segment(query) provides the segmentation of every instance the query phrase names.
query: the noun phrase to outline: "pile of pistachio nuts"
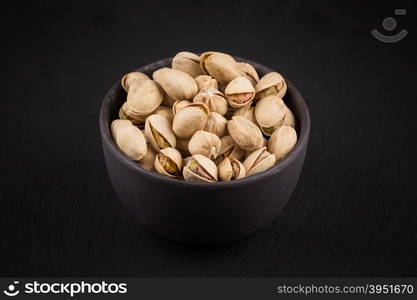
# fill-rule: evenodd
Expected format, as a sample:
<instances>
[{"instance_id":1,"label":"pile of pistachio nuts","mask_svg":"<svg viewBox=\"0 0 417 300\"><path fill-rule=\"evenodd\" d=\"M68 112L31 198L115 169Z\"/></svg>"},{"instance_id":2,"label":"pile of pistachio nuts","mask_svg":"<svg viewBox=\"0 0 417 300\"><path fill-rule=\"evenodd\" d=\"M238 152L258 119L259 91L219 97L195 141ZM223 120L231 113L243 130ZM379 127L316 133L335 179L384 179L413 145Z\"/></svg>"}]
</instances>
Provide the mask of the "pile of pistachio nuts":
<instances>
[{"instance_id":1,"label":"pile of pistachio nuts","mask_svg":"<svg viewBox=\"0 0 417 300\"><path fill-rule=\"evenodd\" d=\"M179 52L173 59L171 68L164 67L155 71L150 79L146 74L138 72L127 73L121 80L121 85L127 93L127 98L119 111L119 118L111 122L111 133L120 150L146 170L152 170L172 178L195 182L212 182L237 180L269 169L286 157L297 142L297 134L295 128L296 119L283 100L287 90L287 84L282 76L276 72L267 73L260 79L254 67L248 63L236 61L231 55L218 52L205 52L201 56L188 52Z\"/></svg>"}]
</instances>

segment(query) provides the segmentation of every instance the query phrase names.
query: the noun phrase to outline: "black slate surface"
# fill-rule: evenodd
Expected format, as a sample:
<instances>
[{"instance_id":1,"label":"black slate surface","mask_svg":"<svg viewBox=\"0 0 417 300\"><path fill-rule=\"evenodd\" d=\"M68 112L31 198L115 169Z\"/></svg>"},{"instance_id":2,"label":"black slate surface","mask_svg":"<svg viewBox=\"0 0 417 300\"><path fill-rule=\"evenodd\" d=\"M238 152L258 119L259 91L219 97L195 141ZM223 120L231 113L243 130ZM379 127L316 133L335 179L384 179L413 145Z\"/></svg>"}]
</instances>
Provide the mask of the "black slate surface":
<instances>
[{"instance_id":1,"label":"black slate surface","mask_svg":"<svg viewBox=\"0 0 417 300\"><path fill-rule=\"evenodd\" d=\"M18 3L2 11L3 71L0 128L1 141L0 156L0 276L344 276L417 276L417 245L416 114L417 59L415 6L412 1L383 4L377 2L349 3L285 1L181 2L82 2L60 3L40 1L30 4ZM104 165L98 131L98 112L104 94L123 74L144 64L172 55L181 50L195 51L216 50L247 58L269 66L284 74L299 88L309 105L312 122L311 140L303 173L291 199L278 218L268 227L240 241L218 246L192 246L167 241L145 230L122 208L111 186ZM410 31L404 40L394 44L382 44L369 34L375 28L384 33L381 20L394 14L394 8L407 8L407 16L397 16L398 27Z\"/></svg>"}]
</instances>

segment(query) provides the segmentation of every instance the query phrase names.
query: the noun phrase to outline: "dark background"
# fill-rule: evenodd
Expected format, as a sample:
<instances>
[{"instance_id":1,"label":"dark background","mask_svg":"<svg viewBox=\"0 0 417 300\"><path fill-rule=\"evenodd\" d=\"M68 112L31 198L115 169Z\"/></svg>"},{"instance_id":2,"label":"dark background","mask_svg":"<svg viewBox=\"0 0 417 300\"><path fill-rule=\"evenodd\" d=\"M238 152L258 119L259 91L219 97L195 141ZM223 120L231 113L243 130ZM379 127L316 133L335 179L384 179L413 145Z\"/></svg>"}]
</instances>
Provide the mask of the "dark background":
<instances>
[{"instance_id":1,"label":"dark background","mask_svg":"<svg viewBox=\"0 0 417 300\"><path fill-rule=\"evenodd\" d=\"M37 1L31 4L18 2L2 11L2 72L0 174L1 276L417 276L417 207L416 152L417 80L416 11L412 1L385 5L378 2L338 3L318 1L252 1L161 2L157 1L67 3ZM270 226L244 239L229 244L213 246L192 246L168 241L147 231L132 217L128 215L113 191L104 164L98 129L98 113L104 94L125 73L153 61L170 56L181 50L197 52L216 50L251 59L281 72L299 88L309 105L312 122L311 140L302 176L287 206ZM373 38L369 32L375 28L385 34L381 20L394 14L394 8L407 8L407 16L397 16L398 26L395 33L404 28L410 32L405 39L395 44L385 44Z\"/></svg>"}]
</instances>

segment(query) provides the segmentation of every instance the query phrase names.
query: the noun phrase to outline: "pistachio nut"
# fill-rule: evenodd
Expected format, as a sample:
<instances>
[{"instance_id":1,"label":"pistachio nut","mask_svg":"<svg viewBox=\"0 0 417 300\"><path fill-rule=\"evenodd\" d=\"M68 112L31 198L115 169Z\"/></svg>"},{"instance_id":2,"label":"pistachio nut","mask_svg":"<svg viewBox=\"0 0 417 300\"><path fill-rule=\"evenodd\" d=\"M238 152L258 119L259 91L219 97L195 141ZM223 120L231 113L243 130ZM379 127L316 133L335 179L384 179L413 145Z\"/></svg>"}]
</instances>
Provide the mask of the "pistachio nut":
<instances>
[{"instance_id":1,"label":"pistachio nut","mask_svg":"<svg viewBox=\"0 0 417 300\"><path fill-rule=\"evenodd\" d=\"M147 147L145 138L142 132L138 128L133 125L131 121L127 120L122 120L118 119L111 122L111 131L113 138L119 149L129 157L135 161L141 160L147 153Z\"/></svg>"},{"instance_id":2,"label":"pistachio nut","mask_svg":"<svg viewBox=\"0 0 417 300\"><path fill-rule=\"evenodd\" d=\"M204 128L209 113L209 109L206 105L199 103L192 103L179 111L175 114L172 128L177 137L188 139L198 130L200 130Z\"/></svg>"},{"instance_id":3,"label":"pistachio nut","mask_svg":"<svg viewBox=\"0 0 417 300\"><path fill-rule=\"evenodd\" d=\"M217 79L215 79L209 75L201 75L194 78L197 84L198 88L199 91L203 90L201 89L212 87L210 88L218 89L218 84L216 80Z\"/></svg>"},{"instance_id":4,"label":"pistachio nut","mask_svg":"<svg viewBox=\"0 0 417 300\"><path fill-rule=\"evenodd\" d=\"M225 135L227 130L227 119L223 117L223 116L216 112L210 112L207 119L204 129L205 131L210 132L217 135L219 137L221 137Z\"/></svg>"},{"instance_id":5,"label":"pistachio nut","mask_svg":"<svg viewBox=\"0 0 417 300\"><path fill-rule=\"evenodd\" d=\"M237 63L233 57L227 54L218 52L204 52L200 57L200 61L201 67L204 73L209 75L216 79L220 84L226 84L235 78L244 74L243 73L241 66Z\"/></svg>"},{"instance_id":6,"label":"pistachio nut","mask_svg":"<svg viewBox=\"0 0 417 300\"><path fill-rule=\"evenodd\" d=\"M253 86L255 86L259 80L259 77L256 70L255 69L251 64L243 62L239 62L240 65L242 69L244 76L251 82Z\"/></svg>"},{"instance_id":7,"label":"pistachio nut","mask_svg":"<svg viewBox=\"0 0 417 300\"><path fill-rule=\"evenodd\" d=\"M255 108L255 117L258 124L261 130L265 135L270 136L278 126L282 125L285 116L286 110L286 106L281 98L275 95L272 95L265 97L258 101Z\"/></svg>"},{"instance_id":8,"label":"pistachio nut","mask_svg":"<svg viewBox=\"0 0 417 300\"><path fill-rule=\"evenodd\" d=\"M158 70L153 73L153 79L160 84L162 88L166 93L171 98L175 100L186 100L191 99L197 94L198 90L197 84L193 78L188 74L184 72L165 67Z\"/></svg>"},{"instance_id":9,"label":"pistachio nut","mask_svg":"<svg viewBox=\"0 0 417 300\"><path fill-rule=\"evenodd\" d=\"M189 142L188 149L191 154L201 154L211 159L216 159L221 149L221 141L219 137L213 133L201 130L199 130L194 133Z\"/></svg>"},{"instance_id":10,"label":"pistachio nut","mask_svg":"<svg viewBox=\"0 0 417 300\"><path fill-rule=\"evenodd\" d=\"M122 77L121 82L121 84L124 90L127 92L129 91L129 87L133 85L136 85L140 83L145 80L149 80L150 79L146 74L139 72L130 72Z\"/></svg>"},{"instance_id":11,"label":"pistachio nut","mask_svg":"<svg viewBox=\"0 0 417 300\"><path fill-rule=\"evenodd\" d=\"M234 111L233 116L241 116L249 120L255 124L257 123L255 117L254 110L255 112L255 107L250 104L248 104Z\"/></svg>"},{"instance_id":12,"label":"pistachio nut","mask_svg":"<svg viewBox=\"0 0 417 300\"><path fill-rule=\"evenodd\" d=\"M198 76L203 74L202 70L200 66L200 57L193 53L184 51L185 52L181 52L177 53L173 59L172 64L172 69L179 70L188 74L192 77L194 78Z\"/></svg>"},{"instance_id":13,"label":"pistachio nut","mask_svg":"<svg viewBox=\"0 0 417 300\"><path fill-rule=\"evenodd\" d=\"M249 176L257 173L262 172L270 168L275 165L276 161L276 157L275 154L272 154L268 152L266 147L263 147L253 152L247 157L243 163L245 167L246 171L246 175Z\"/></svg>"},{"instance_id":14,"label":"pistachio nut","mask_svg":"<svg viewBox=\"0 0 417 300\"><path fill-rule=\"evenodd\" d=\"M183 169L183 176L186 181L195 182L216 182L218 179L218 172L217 167L213 161L203 155L199 154L194 154Z\"/></svg>"},{"instance_id":15,"label":"pistachio nut","mask_svg":"<svg viewBox=\"0 0 417 300\"><path fill-rule=\"evenodd\" d=\"M126 115L130 118L136 120L142 119L150 114L157 109L157 107L161 104L164 94L156 82L152 80L144 80L139 84L131 86L128 93L126 102L123 106L123 109Z\"/></svg>"},{"instance_id":16,"label":"pistachio nut","mask_svg":"<svg viewBox=\"0 0 417 300\"><path fill-rule=\"evenodd\" d=\"M156 156L154 166L155 166L155 170L159 173L173 178L177 178L181 176L182 159L181 155L177 149L169 147L161 150Z\"/></svg>"},{"instance_id":17,"label":"pistachio nut","mask_svg":"<svg viewBox=\"0 0 417 300\"><path fill-rule=\"evenodd\" d=\"M239 147L243 149L248 151L252 151L261 148L263 143L263 137L261 132L259 128L254 123L243 117L239 116L233 116L231 120L229 120L227 125L228 131L230 135Z\"/></svg>"},{"instance_id":18,"label":"pistachio nut","mask_svg":"<svg viewBox=\"0 0 417 300\"><path fill-rule=\"evenodd\" d=\"M297 133L293 127L286 125L284 125L277 128L271 136L268 142L268 150L276 155L277 162L281 160L292 150L295 145L297 141Z\"/></svg>"},{"instance_id":19,"label":"pistachio nut","mask_svg":"<svg viewBox=\"0 0 417 300\"><path fill-rule=\"evenodd\" d=\"M183 167L184 165L185 167L192 158L192 156L188 156L184 158L183 158L182 163Z\"/></svg>"},{"instance_id":20,"label":"pistachio nut","mask_svg":"<svg viewBox=\"0 0 417 300\"><path fill-rule=\"evenodd\" d=\"M221 144L222 146L217 159L215 160L216 164L221 162L225 157L234 158L238 160L242 158L244 154L244 150L239 147L232 138L231 136L227 135L228 136L223 136L221 139Z\"/></svg>"},{"instance_id":21,"label":"pistachio nut","mask_svg":"<svg viewBox=\"0 0 417 300\"><path fill-rule=\"evenodd\" d=\"M226 157L218 166L218 168L219 178L224 181L230 181L238 179L245 177L246 173L246 170L243 164L238 160L234 158L230 158Z\"/></svg>"},{"instance_id":22,"label":"pistachio nut","mask_svg":"<svg viewBox=\"0 0 417 300\"><path fill-rule=\"evenodd\" d=\"M287 107L286 108L284 119L282 125L287 125L292 127L295 128L295 117L291 110Z\"/></svg>"},{"instance_id":23,"label":"pistachio nut","mask_svg":"<svg viewBox=\"0 0 417 300\"><path fill-rule=\"evenodd\" d=\"M284 79L279 73L275 72L270 72L263 76L256 85L255 88L256 94L255 99L256 101L267 96L272 95L276 95L282 98L284 97L287 89L287 84Z\"/></svg>"},{"instance_id":24,"label":"pistachio nut","mask_svg":"<svg viewBox=\"0 0 417 300\"><path fill-rule=\"evenodd\" d=\"M189 141L191 140L187 139L177 138L176 141L176 149L178 149L183 156L187 156L190 155L189 148L188 150Z\"/></svg>"},{"instance_id":25,"label":"pistachio nut","mask_svg":"<svg viewBox=\"0 0 417 300\"><path fill-rule=\"evenodd\" d=\"M173 112L171 108L167 106L160 106L155 110L154 114L160 115L166 118L171 124L173 121L173 116L174 118Z\"/></svg>"},{"instance_id":26,"label":"pistachio nut","mask_svg":"<svg viewBox=\"0 0 417 300\"><path fill-rule=\"evenodd\" d=\"M147 152L146 154L138 163L141 167L147 170L153 170L154 168L154 164L156 156L156 154L157 154L153 148L150 144L147 144Z\"/></svg>"},{"instance_id":27,"label":"pistachio nut","mask_svg":"<svg viewBox=\"0 0 417 300\"><path fill-rule=\"evenodd\" d=\"M176 138L171 128L171 125L167 118L157 114L153 114L146 119L145 128L145 134L155 151L160 152L161 149L169 147L176 148Z\"/></svg>"},{"instance_id":28,"label":"pistachio nut","mask_svg":"<svg viewBox=\"0 0 417 300\"><path fill-rule=\"evenodd\" d=\"M185 107L193 103L187 100L176 100L172 107L172 112L175 117L175 115L176 113Z\"/></svg>"},{"instance_id":29,"label":"pistachio nut","mask_svg":"<svg viewBox=\"0 0 417 300\"><path fill-rule=\"evenodd\" d=\"M249 104L253 100L255 96L255 90L251 82L245 77L239 76L234 79L226 86L225 90L225 94L227 99L230 106L234 108L239 108Z\"/></svg>"},{"instance_id":30,"label":"pistachio nut","mask_svg":"<svg viewBox=\"0 0 417 300\"><path fill-rule=\"evenodd\" d=\"M228 109L228 104L226 99L223 93L216 89L212 88L207 88L203 89L193 98L193 103L202 103L206 105L212 112L216 112L222 115L225 115Z\"/></svg>"}]
</instances>

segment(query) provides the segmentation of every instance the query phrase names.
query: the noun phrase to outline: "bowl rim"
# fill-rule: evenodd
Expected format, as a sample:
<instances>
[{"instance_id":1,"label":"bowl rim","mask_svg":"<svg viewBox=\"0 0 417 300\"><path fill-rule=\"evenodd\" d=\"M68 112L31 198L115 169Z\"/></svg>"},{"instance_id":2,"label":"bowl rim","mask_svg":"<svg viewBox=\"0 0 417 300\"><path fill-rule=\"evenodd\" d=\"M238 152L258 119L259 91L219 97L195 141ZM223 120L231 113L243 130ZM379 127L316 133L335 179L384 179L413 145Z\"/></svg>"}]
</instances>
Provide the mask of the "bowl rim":
<instances>
[{"instance_id":1,"label":"bowl rim","mask_svg":"<svg viewBox=\"0 0 417 300\"><path fill-rule=\"evenodd\" d=\"M288 87L294 94L294 106L298 105L301 112L301 117L294 112L298 121L303 117L303 125L299 129L297 143L287 156L281 161L273 167L265 171L240 179L228 182L222 181L211 183L207 183L189 182L168 177L158 173L144 169L135 162L126 156L117 146L111 136L110 129L111 119L106 117L108 110L109 103L111 102L114 91L121 88L120 80L115 83L108 91L105 96L100 109L99 120L100 133L103 147L105 143L109 149L121 164L135 172L152 180L162 183L177 186L200 189L224 189L237 187L243 185L257 182L271 177L287 167L302 153L304 146L307 147L310 129L310 116L308 108L301 94L295 86L285 77ZM163 66L172 61L172 56L161 60L150 63L135 70L143 72L147 69L156 64ZM273 73L272 69L261 64L239 57L234 57L238 60L252 64L256 70L263 69Z\"/></svg>"}]
</instances>

